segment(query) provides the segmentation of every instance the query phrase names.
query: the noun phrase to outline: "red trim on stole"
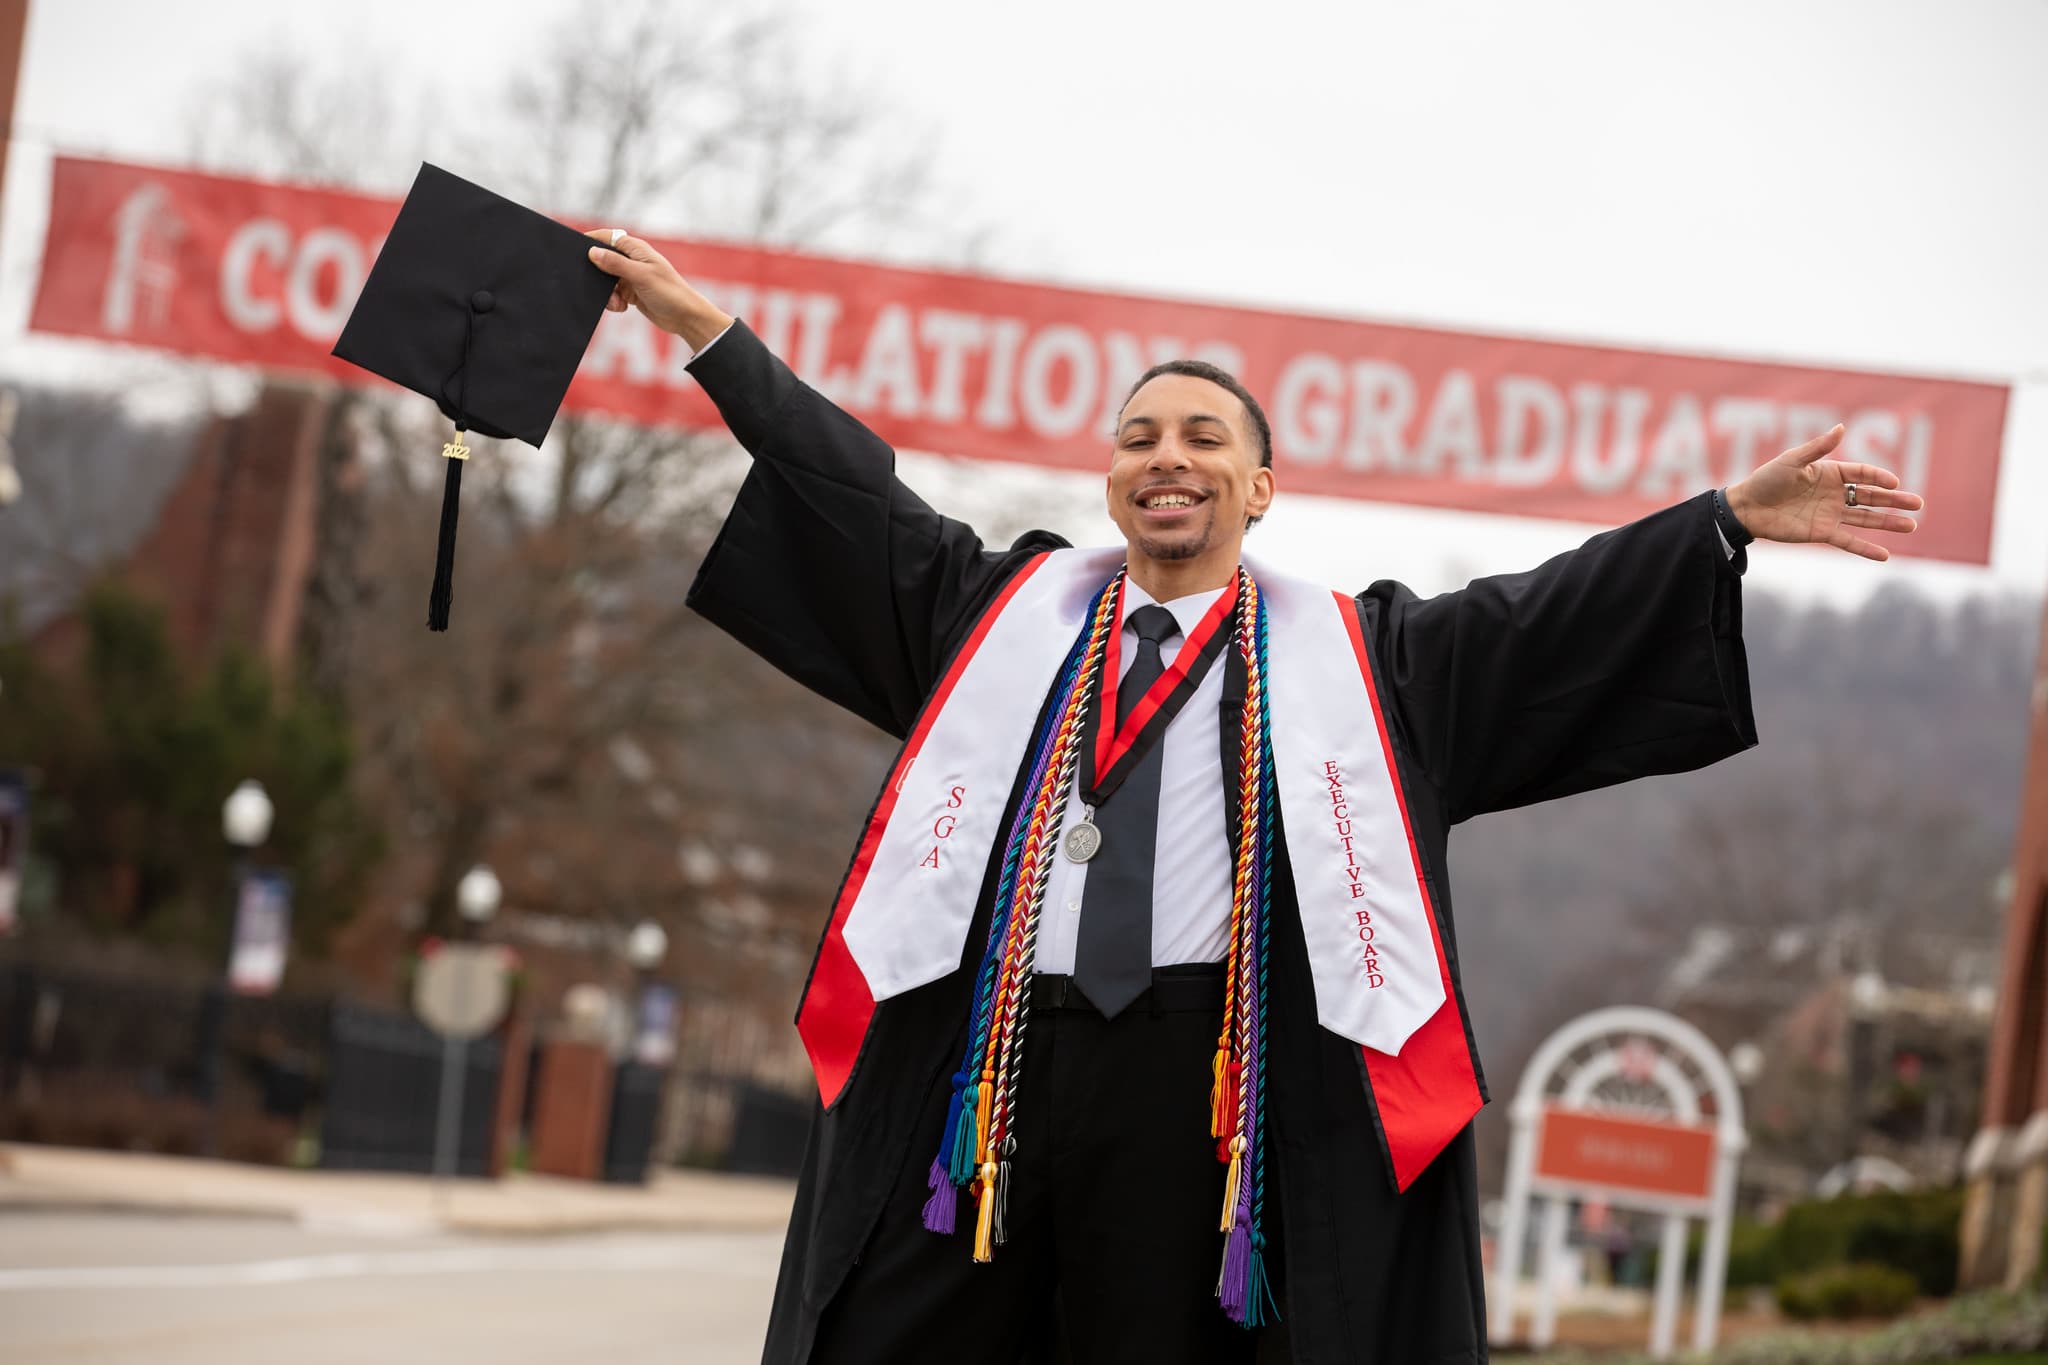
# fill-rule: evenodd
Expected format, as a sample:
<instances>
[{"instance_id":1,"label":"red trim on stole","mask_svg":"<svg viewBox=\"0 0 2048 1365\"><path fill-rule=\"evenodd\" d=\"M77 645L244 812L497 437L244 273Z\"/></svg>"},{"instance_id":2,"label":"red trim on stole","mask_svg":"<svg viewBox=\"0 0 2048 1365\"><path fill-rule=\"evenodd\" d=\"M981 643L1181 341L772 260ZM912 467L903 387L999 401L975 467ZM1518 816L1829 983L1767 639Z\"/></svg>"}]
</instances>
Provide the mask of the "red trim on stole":
<instances>
[{"instance_id":1,"label":"red trim on stole","mask_svg":"<svg viewBox=\"0 0 2048 1365\"><path fill-rule=\"evenodd\" d=\"M902 778L916 758L932 724L1003 608L1049 556L1040 552L1017 572L985 610L925 705L879 797L837 899L798 1012L797 1026L813 1066L822 1102L827 1109L835 1103L847 1083L878 1004L843 937L844 924L864 882L896 803Z\"/></svg>"},{"instance_id":2,"label":"red trim on stole","mask_svg":"<svg viewBox=\"0 0 2048 1365\"><path fill-rule=\"evenodd\" d=\"M1451 978L1435 907L1431 900L1400 777L1363 639L1355 601L1333 592L1370 698L1386 766L1402 818L1421 898L1428 918L1445 996L1441 1006L1408 1041L1397 1056L1361 1046L1399 1190L1405 1191L1483 1106L1454 982Z\"/></svg>"},{"instance_id":3,"label":"red trim on stole","mask_svg":"<svg viewBox=\"0 0 2048 1365\"><path fill-rule=\"evenodd\" d=\"M1121 727L1098 723L1096 732L1094 773L1098 780L1131 750L1138 736L1175 689L1184 681L1197 659L1235 606L1243 572L1241 568L1199 621L1193 634L1186 639L1173 661L1134 706ZM1120 674L1120 641L1127 607L1124 590L1128 579L1119 577L1115 626L1107 642L1106 656L1095 699L1101 715L1114 722Z\"/></svg>"}]
</instances>

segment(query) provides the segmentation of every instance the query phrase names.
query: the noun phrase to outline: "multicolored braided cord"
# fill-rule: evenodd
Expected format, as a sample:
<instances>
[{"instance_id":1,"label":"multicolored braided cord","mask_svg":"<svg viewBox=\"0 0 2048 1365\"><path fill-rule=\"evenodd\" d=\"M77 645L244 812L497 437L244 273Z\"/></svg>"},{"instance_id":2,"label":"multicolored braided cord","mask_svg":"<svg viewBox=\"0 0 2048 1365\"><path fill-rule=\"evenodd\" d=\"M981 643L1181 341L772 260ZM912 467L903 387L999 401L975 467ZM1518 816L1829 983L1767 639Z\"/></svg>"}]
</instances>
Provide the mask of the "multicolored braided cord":
<instances>
[{"instance_id":1,"label":"multicolored braided cord","mask_svg":"<svg viewBox=\"0 0 2048 1365\"><path fill-rule=\"evenodd\" d=\"M1035 738L1022 801L1012 821L976 984L967 1041L931 1172L923 1225L943 1235L955 1233L961 1189L976 1201L975 1261L988 1261L1002 1243L1028 1001L1041 906L1078 759L1087 699L1101 673L1120 595L1121 573L1100 590L1058 676L1053 701ZM1211 1134L1218 1139L1218 1159L1228 1164L1221 1230L1227 1234L1217 1296L1230 1319L1252 1329L1277 1316L1265 1267L1263 1220L1266 1174L1266 1062L1270 885L1275 780L1267 699L1267 612L1255 581L1239 571L1234 645L1246 675L1235 791L1237 814L1225 1010L1214 1067Z\"/></svg>"}]
</instances>

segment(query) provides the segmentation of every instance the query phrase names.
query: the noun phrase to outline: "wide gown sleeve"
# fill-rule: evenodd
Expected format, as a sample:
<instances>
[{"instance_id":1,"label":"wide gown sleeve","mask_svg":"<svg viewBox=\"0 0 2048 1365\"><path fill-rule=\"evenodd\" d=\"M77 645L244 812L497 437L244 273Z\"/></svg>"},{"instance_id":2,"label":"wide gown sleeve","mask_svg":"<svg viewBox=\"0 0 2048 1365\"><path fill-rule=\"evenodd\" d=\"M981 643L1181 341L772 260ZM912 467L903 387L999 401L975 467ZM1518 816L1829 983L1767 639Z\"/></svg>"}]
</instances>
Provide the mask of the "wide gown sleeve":
<instances>
[{"instance_id":1,"label":"wide gown sleeve","mask_svg":"<svg viewBox=\"0 0 2048 1365\"><path fill-rule=\"evenodd\" d=\"M1007 551L988 551L970 526L937 513L895 477L893 452L882 440L796 377L743 323L736 323L692 363L691 372L755 462L686 599L693 608L799 682L899 738L906 736L962 633L1005 580L1034 552L1063 543L1035 532Z\"/></svg>"},{"instance_id":2,"label":"wide gown sleeve","mask_svg":"<svg viewBox=\"0 0 2048 1365\"><path fill-rule=\"evenodd\" d=\"M1380 582L1358 596L1400 727L1452 822L1649 775L1697 769L1757 743L1741 634L1740 557L1732 562L1715 529L1709 498L1706 494L1605 533L1529 572L1476 580L1464 589L1424 600L1398 584Z\"/></svg>"}]
</instances>

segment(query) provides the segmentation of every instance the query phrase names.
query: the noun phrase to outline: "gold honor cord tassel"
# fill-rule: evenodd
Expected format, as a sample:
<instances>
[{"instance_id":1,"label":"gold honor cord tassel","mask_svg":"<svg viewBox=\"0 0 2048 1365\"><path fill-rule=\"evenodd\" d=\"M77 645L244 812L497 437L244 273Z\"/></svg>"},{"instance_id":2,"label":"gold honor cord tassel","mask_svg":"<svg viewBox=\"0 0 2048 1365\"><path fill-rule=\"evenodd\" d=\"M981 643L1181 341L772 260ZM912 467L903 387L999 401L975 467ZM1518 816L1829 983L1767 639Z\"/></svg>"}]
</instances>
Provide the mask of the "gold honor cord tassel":
<instances>
[{"instance_id":1,"label":"gold honor cord tassel","mask_svg":"<svg viewBox=\"0 0 2048 1365\"><path fill-rule=\"evenodd\" d=\"M1239 1201L1242 1161L1242 1155L1247 1145L1242 1134L1234 1137L1231 1144L1231 1156L1226 1184L1226 1190L1221 1219L1220 1231L1229 1232L1232 1227L1235 1208Z\"/></svg>"},{"instance_id":2,"label":"gold honor cord tassel","mask_svg":"<svg viewBox=\"0 0 2048 1365\"><path fill-rule=\"evenodd\" d=\"M993 1217L996 1198L997 1165L992 1161L982 1163L980 1170L980 1189L973 1260L978 1263L992 1262L992 1245Z\"/></svg>"},{"instance_id":3,"label":"gold honor cord tassel","mask_svg":"<svg viewBox=\"0 0 2048 1365\"><path fill-rule=\"evenodd\" d=\"M991 1114L996 1075L993 1069L985 1068L982 1073L976 1109L976 1154L984 1163L993 1156L993 1135L991 1127Z\"/></svg>"}]
</instances>

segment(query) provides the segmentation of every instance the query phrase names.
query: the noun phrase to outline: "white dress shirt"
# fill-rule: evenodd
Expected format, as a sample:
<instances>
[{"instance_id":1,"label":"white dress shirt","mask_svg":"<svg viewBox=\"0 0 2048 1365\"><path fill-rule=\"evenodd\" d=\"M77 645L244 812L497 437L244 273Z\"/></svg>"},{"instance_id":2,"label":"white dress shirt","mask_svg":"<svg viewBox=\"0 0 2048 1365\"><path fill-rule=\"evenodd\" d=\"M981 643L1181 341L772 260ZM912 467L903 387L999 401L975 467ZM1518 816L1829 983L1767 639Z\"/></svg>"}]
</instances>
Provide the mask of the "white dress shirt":
<instances>
[{"instance_id":1,"label":"white dress shirt","mask_svg":"<svg viewBox=\"0 0 2048 1365\"><path fill-rule=\"evenodd\" d=\"M1219 714L1227 661L1219 655L1164 733L1152 919L1153 965L1221 961L1226 954L1232 890L1232 861L1220 753ZM1042 905L1034 968L1039 972L1069 974L1073 971L1088 864L1072 862L1058 845ZM1180 632L1161 644L1161 659L1168 667L1223 588L1162 603L1180 625ZM1132 612L1155 601L1133 582L1126 581L1119 647L1119 684L1136 659L1138 635L1128 622ZM1080 795L1080 765L1069 797L1060 835L1082 820L1087 808Z\"/></svg>"}]
</instances>

